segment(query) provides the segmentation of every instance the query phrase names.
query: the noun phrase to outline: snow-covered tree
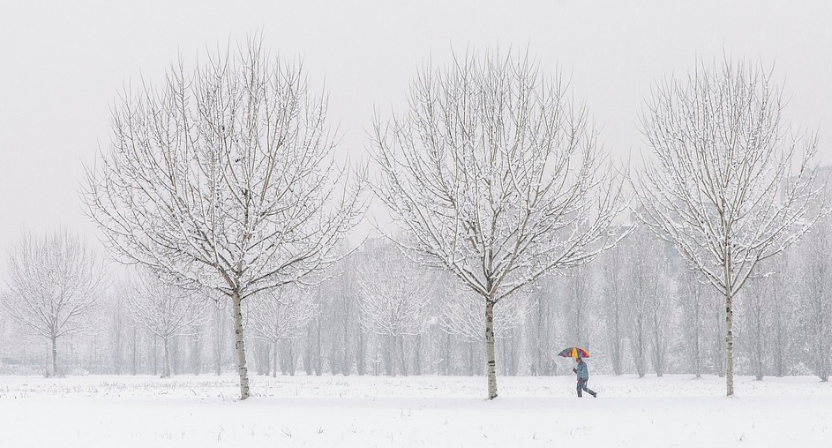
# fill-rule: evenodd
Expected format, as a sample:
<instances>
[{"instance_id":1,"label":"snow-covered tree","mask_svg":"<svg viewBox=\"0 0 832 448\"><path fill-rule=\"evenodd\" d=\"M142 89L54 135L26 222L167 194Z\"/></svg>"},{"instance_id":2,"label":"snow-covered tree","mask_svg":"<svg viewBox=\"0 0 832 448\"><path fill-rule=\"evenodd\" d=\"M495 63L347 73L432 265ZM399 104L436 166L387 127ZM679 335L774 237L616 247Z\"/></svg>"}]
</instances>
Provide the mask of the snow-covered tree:
<instances>
[{"instance_id":1,"label":"snow-covered tree","mask_svg":"<svg viewBox=\"0 0 832 448\"><path fill-rule=\"evenodd\" d=\"M220 376L223 372L223 367L225 364L227 349L232 332L231 320L229 314L226 301L221 300L217 300L215 296L212 301L211 314L211 350L210 348L215 375Z\"/></svg>"},{"instance_id":2,"label":"snow-covered tree","mask_svg":"<svg viewBox=\"0 0 832 448\"><path fill-rule=\"evenodd\" d=\"M802 267L805 255L804 250L811 243L810 239L804 239L787 250L785 255L786 261L776 264L782 271L776 274L778 278L774 281L772 287L771 318L770 341L769 348L771 355L773 375L781 377L791 373L796 362L802 361L798 355L803 347L803 336L807 332L799 327L802 325L800 299ZM819 226L819 231L823 232L823 226Z\"/></svg>"},{"instance_id":3,"label":"snow-covered tree","mask_svg":"<svg viewBox=\"0 0 832 448\"><path fill-rule=\"evenodd\" d=\"M650 337L651 359L655 373L659 377L663 376L667 368L667 359L668 347L670 343L670 329L674 315L674 308L671 299L673 292L671 280L668 276L661 277L661 273L654 274L659 278L659 283L660 287L656 294L649 295L648 298L649 309L648 316L650 323Z\"/></svg>"},{"instance_id":4,"label":"snow-covered tree","mask_svg":"<svg viewBox=\"0 0 832 448\"><path fill-rule=\"evenodd\" d=\"M593 293L592 288L592 271L586 267L582 266L571 271L565 279L567 283L562 301L567 330L565 341L565 346L576 346L590 349L590 336L592 328L591 324L593 320L590 315L590 310L592 306Z\"/></svg>"},{"instance_id":5,"label":"snow-covered tree","mask_svg":"<svg viewBox=\"0 0 832 448\"><path fill-rule=\"evenodd\" d=\"M528 355L531 359L531 375L554 375L557 365L554 358L559 349L555 344L556 334L560 324L558 317L562 308L558 306L560 304L555 294L551 294L545 283L553 277L548 277L536 282L530 290L526 327L527 331L526 335L530 351Z\"/></svg>"},{"instance_id":6,"label":"snow-covered tree","mask_svg":"<svg viewBox=\"0 0 832 448\"><path fill-rule=\"evenodd\" d=\"M392 361L391 374L395 375L397 361L400 373L407 374L407 366L404 348L404 336L419 336L427 329L427 319L431 308L434 291L434 284L431 273L411 261L401 254L398 248L391 244L373 244L370 250L370 257L357 269L361 326L368 332L387 338L388 353Z\"/></svg>"},{"instance_id":7,"label":"snow-covered tree","mask_svg":"<svg viewBox=\"0 0 832 448\"><path fill-rule=\"evenodd\" d=\"M182 288L165 281L153 272L146 269L141 269L132 274L128 285L123 286L130 315L135 323L145 328L153 335L161 339L163 343L164 360L163 377L168 379L171 375L171 345L174 338L181 336L190 336L195 334L195 328L204 318L204 310L208 302L201 292Z\"/></svg>"},{"instance_id":8,"label":"snow-covered tree","mask_svg":"<svg viewBox=\"0 0 832 448\"><path fill-rule=\"evenodd\" d=\"M763 379L769 363L770 351L770 339L772 310L774 309L774 283L781 280L772 272L764 272L761 264L760 270L762 274L751 278L742 293L738 295L737 308L742 313L735 322L737 329L738 339L749 362L750 371L758 381ZM766 271L771 266L765 266Z\"/></svg>"},{"instance_id":9,"label":"snow-covered tree","mask_svg":"<svg viewBox=\"0 0 832 448\"><path fill-rule=\"evenodd\" d=\"M603 267L603 303L605 326L610 359L613 371L617 375L622 375L623 367L626 339L626 326L627 320L625 290L624 286L626 261L630 256L623 245L619 245L602 255Z\"/></svg>"},{"instance_id":10,"label":"snow-covered tree","mask_svg":"<svg viewBox=\"0 0 832 448\"><path fill-rule=\"evenodd\" d=\"M548 272L580 265L594 258L609 242L608 227L619 211L619 189L614 187L584 108L575 107L566 95L564 81L542 76L537 65L526 57L503 56L493 52L456 58L444 69L425 68L410 85L409 110L384 125L378 119L375 125L374 158L382 172L374 189L413 244L406 245L425 263L448 270L481 299L481 313L485 315L484 330L489 400L497 396L494 326L494 307Z\"/></svg>"},{"instance_id":11,"label":"snow-covered tree","mask_svg":"<svg viewBox=\"0 0 832 448\"><path fill-rule=\"evenodd\" d=\"M39 237L27 232L18 240L9 253L8 264L8 291L4 293L3 304L10 316L37 335L48 339L51 345L52 375L58 375L58 339L75 334L93 331L95 324L94 319L90 319L90 315L99 302L105 282L103 263L91 248L77 236L64 228Z\"/></svg>"},{"instance_id":12,"label":"snow-covered tree","mask_svg":"<svg viewBox=\"0 0 832 448\"><path fill-rule=\"evenodd\" d=\"M630 347L630 351L637 374L641 378L646 375L648 367L647 358L651 354L650 349L651 336L652 310L661 292L661 286L664 279L662 273L665 264L664 255L656 239L651 237L643 228L637 228L621 245L621 250L628 254L628 260L621 276L624 298L623 303L625 310L624 315L626 332Z\"/></svg>"},{"instance_id":13,"label":"snow-covered tree","mask_svg":"<svg viewBox=\"0 0 832 448\"><path fill-rule=\"evenodd\" d=\"M355 225L362 209L358 182L345 189L341 184L344 171L335 167L332 152L336 143L326 122L327 101L311 92L302 65L271 57L256 40L234 53L208 55L205 62L191 71L181 62L168 69L166 80L158 89L146 82L137 94L126 92L113 110L111 146L87 172L85 196L88 214L103 231L110 249L125 261L145 265L165 275L217 291L228 298L233 308L241 400L249 396L241 304L248 297L297 281L333 262L332 250L343 235Z\"/></svg>"},{"instance_id":14,"label":"snow-covered tree","mask_svg":"<svg viewBox=\"0 0 832 448\"><path fill-rule=\"evenodd\" d=\"M331 317L330 326L333 345L337 344L341 347L333 347L334 353L330 361L340 365L340 374L349 375L355 362L355 358L360 356L362 349L362 331L360 327L360 314L358 293L356 257L351 253L340 262L337 268L340 275L330 280L326 285L331 297L329 304L329 312Z\"/></svg>"},{"instance_id":15,"label":"snow-covered tree","mask_svg":"<svg viewBox=\"0 0 832 448\"><path fill-rule=\"evenodd\" d=\"M707 67L702 61L686 79L672 78L654 89L642 116L642 129L652 149L652 157L645 157L643 170L634 177L634 187L640 199L638 214L659 236L673 243L684 259L700 272L725 299L726 339L725 350L727 395L733 395L733 300L760 261L778 254L804 234L815 221L820 190L815 186L814 158L817 151L816 138L807 138L803 146L800 139L785 137L782 122L783 98L770 73L758 65L725 60Z\"/></svg>"},{"instance_id":16,"label":"snow-covered tree","mask_svg":"<svg viewBox=\"0 0 832 448\"><path fill-rule=\"evenodd\" d=\"M832 249L832 219L827 217L821 221L820 225L809 234L802 249L803 258L800 264L799 283L798 294L799 294L809 357L803 361L811 365L812 369L822 382L827 382L832 371L832 277L832 260L830 256Z\"/></svg>"},{"instance_id":17,"label":"snow-covered tree","mask_svg":"<svg viewBox=\"0 0 832 448\"><path fill-rule=\"evenodd\" d=\"M685 269L679 279L680 291L678 298L683 324L681 330L689 358L688 367L698 380L701 376L704 367L703 362L706 351L705 342L705 328L707 324L707 309L709 302L703 290L707 285L703 285L693 270Z\"/></svg>"},{"instance_id":18,"label":"snow-covered tree","mask_svg":"<svg viewBox=\"0 0 832 448\"><path fill-rule=\"evenodd\" d=\"M108 305L109 330L109 342L111 349L111 354L114 370L116 375L121 375L124 358L124 349L127 342L127 335L130 331L129 324L129 320L127 310L126 299L121 293L109 294L111 299Z\"/></svg>"},{"instance_id":19,"label":"snow-covered tree","mask_svg":"<svg viewBox=\"0 0 832 448\"><path fill-rule=\"evenodd\" d=\"M281 339L294 337L319 311L319 306L312 291L288 285L277 289L254 296L248 305L247 324L254 336L268 342L272 348L272 356L273 376L276 376L278 368L278 345Z\"/></svg>"}]
</instances>

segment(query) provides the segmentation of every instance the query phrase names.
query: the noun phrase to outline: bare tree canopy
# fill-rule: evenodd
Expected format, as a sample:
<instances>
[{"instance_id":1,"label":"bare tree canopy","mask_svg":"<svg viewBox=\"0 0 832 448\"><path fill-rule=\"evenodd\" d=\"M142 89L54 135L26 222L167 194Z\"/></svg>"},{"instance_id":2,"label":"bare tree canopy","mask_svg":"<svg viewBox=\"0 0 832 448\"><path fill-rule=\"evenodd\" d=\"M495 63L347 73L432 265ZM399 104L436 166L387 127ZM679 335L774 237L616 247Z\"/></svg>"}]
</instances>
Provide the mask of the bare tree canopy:
<instances>
[{"instance_id":1,"label":"bare tree canopy","mask_svg":"<svg viewBox=\"0 0 832 448\"><path fill-rule=\"evenodd\" d=\"M134 274L125 291L129 310L133 321L145 328L153 335L162 339L164 346L164 367L163 378L171 377L170 344L172 338L179 336L194 335L195 326L201 323L204 317L202 312L208 303L205 297L201 297L198 290L191 290L179 287L165 282L151 271L144 269Z\"/></svg>"},{"instance_id":2,"label":"bare tree canopy","mask_svg":"<svg viewBox=\"0 0 832 448\"><path fill-rule=\"evenodd\" d=\"M361 327L371 333L395 337L406 335L418 335L426 330L428 313L435 291L434 276L430 270L421 269L411 261L401 255L395 246L379 244L371 249L371 255L363 265L358 267L359 305L361 312Z\"/></svg>"},{"instance_id":3,"label":"bare tree canopy","mask_svg":"<svg viewBox=\"0 0 832 448\"><path fill-rule=\"evenodd\" d=\"M535 62L526 57L487 52L481 55L469 54L443 69L425 68L409 87L409 110L384 125L378 119L375 126L374 157L382 172L374 188L397 222L416 241L411 247L424 262L447 269L485 300L486 346L489 380L489 398L497 397L493 350L493 305L549 271L580 265L596 256L609 242L608 227L620 209L620 196L598 146L585 109L573 105L566 96L566 86L559 77L552 79L542 76Z\"/></svg>"},{"instance_id":4,"label":"bare tree canopy","mask_svg":"<svg viewBox=\"0 0 832 448\"><path fill-rule=\"evenodd\" d=\"M644 170L635 176L634 187L640 198L638 214L660 237L672 242L687 261L709 281L726 299L727 395L733 395L733 359L732 300L749 278L760 261L780 253L808 230L823 210L824 201L814 162L818 144L814 135L802 138L786 137L782 123L783 97L770 72L758 64L726 60L708 65L699 60L694 71L681 81L673 78L654 89L643 113L642 126L655 157L645 159Z\"/></svg>"},{"instance_id":5,"label":"bare tree canopy","mask_svg":"<svg viewBox=\"0 0 832 448\"><path fill-rule=\"evenodd\" d=\"M359 295L360 323L362 329L369 333L382 336L387 342L386 347L390 357L390 373L395 375L396 371L395 365L398 359L401 373L407 375L404 345L404 336L418 336L427 331L434 296L436 291L435 272L422 268L404 256L394 244L381 244L377 241L369 243L368 256L365 263L357 268L357 279Z\"/></svg>"},{"instance_id":6,"label":"bare tree canopy","mask_svg":"<svg viewBox=\"0 0 832 448\"><path fill-rule=\"evenodd\" d=\"M313 291L290 286L285 286L266 293L262 293L252 297L247 314L247 326L251 328L254 336L269 342L272 347L273 372L275 377L278 369L277 359L278 355L278 344L282 338L290 339L295 337L321 309Z\"/></svg>"},{"instance_id":7,"label":"bare tree canopy","mask_svg":"<svg viewBox=\"0 0 832 448\"><path fill-rule=\"evenodd\" d=\"M252 40L235 53L209 54L206 62L189 72L181 61L170 68L164 84L158 89L146 84L137 94L125 93L113 111L111 149L99 157L96 166L88 168L85 195L88 213L104 232L109 247L125 261L146 265L165 275L219 291L233 300L242 398L249 396L239 303L251 295L297 281L331 263L336 243L354 226L362 211L359 183L344 188L344 171L335 167L332 152L336 144L326 122L327 100L311 93L302 65L270 57L258 41Z\"/></svg>"},{"instance_id":8,"label":"bare tree canopy","mask_svg":"<svg viewBox=\"0 0 832 448\"><path fill-rule=\"evenodd\" d=\"M57 376L57 340L62 337L91 330L94 323L88 316L98 304L104 285L104 274L102 260L77 236L63 228L38 238L30 233L25 233L15 245L9 255L8 270L10 290L6 294L3 303L11 316L38 335L46 338L51 342L52 356L52 374Z\"/></svg>"}]
</instances>

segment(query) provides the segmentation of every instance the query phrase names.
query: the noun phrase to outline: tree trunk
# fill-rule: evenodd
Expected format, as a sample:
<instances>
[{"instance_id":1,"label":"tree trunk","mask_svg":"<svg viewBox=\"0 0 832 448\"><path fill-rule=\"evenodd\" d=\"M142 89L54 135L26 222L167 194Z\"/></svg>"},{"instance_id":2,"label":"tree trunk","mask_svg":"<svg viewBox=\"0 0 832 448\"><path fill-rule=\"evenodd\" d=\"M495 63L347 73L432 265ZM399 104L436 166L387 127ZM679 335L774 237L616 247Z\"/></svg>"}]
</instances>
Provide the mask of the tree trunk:
<instances>
[{"instance_id":1,"label":"tree trunk","mask_svg":"<svg viewBox=\"0 0 832 448\"><path fill-rule=\"evenodd\" d=\"M235 335L236 341L235 346L238 357L238 367L240 379L241 400L246 400L249 396L249 382L247 373L244 336L244 330L242 322L241 305L241 300L239 292L235 291L232 297L235 329Z\"/></svg>"},{"instance_id":2,"label":"tree trunk","mask_svg":"<svg viewBox=\"0 0 832 448\"><path fill-rule=\"evenodd\" d=\"M132 356L132 375L135 376L137 375L137 355L138 357L137 348L137 329L134 325L133 329L133 333Z\"/></svg>"},{"instance_id":3,"label":"tree trunk","mask_svg":"<svg viewBox=\"0 0 832 448\"><path fill-rule=\"evenodd\" d=\"M723 338L725 330L724 325L726 319L719 315L719 311L715 313L716 319L715 327L716 331L716 335L714 339L716 346L712 353L715 372L721 378L725 375L726 371L725 361L726 357L725 355L726 351L724 343L728 337ZM725 309L718 305L719 310Z\"/></svg>"},{"instance_id":4,"label":"tree trunk","mask_svg":"<svg viewBox=\"0 0 832 448\"><path fill-rule=\"evenodd\" d=\"M344 313L345 319L344 318L343 360L342 373L344 376L348 376L351 370L350 363L349 349L350 345L349 332L349 308L347 304L349 303L349 297L344 296L345 309Z\"/></svg>"},{"instance_id":5,"label":"tree trunk","mask_svg":"<svg viewBox=\"0 0 832 448\"><path fill-rule=\"evenodd\" d=\"M409 373L407 365L407 357L404 345L404 339L403 335L398 335L399 343L399 355L401 363L401 374L404 376L408 376Z\"/></svg>"},{"instance_id":6,"label":"tree trunk","mask_svg":"<svg viewBox=\"0 0 832 448\"><path fill-rule=\"evenodd\" d=\"M295 375L295 357L293 351L293 342L291 338L288 342L288 358L289 360L288 363L290 377Z\"/></svg>"},{"instance_id":7,"label":"tree trunk","mask_svg":"<svg viewBox=\"0 0 832 448\"><path fill-rule=\"evenodd\" d=\"M773 347L771 351L774 359L774 365L775 375L782 378L785 374L785 366L782 348L785 346L783 334L781 318L779 315L779 311L775 311L775 330L774 334L775 342L772 346Z\"/></svg>"},{"instance_id":8,"label":"tree trunk","mask_svg":"<svg viewBox=\"0 0 832 448\"><path fill-rule=\"evenodd\" d=\"M644 318L640 310L639 313L636 317L636 322L635 349L633 353L636 370L637 370L638 378L643 378L646 373L645 350L646 352L644 329Z\"/></svg>"},{"instance_id":9,"label":"tree trunk","mask_svg":"<svg viewBox=\"0 0 832 448\"><path fill-rule=\"evenodd\" d=\"M473 347L474 342L472 341L468 343L468 366L469 376L473 376L475 375L474 366L474 345Z\"/></svg>"},{"instance_id":10,"label":"tree trunk","mask_svg":"<svg viewBox=\"0 0 832 448\"><path fill-rule=\"evenodd\" d=\"M51 348L52 368L52 377L58 377L57 360L57 338L53 335L51 338L51 344L52 350Z\"/></svg>"},{"instance_id":11,"label":"tree trunk","mask_svg":"<svg viewBox=\"0 0 832 448\"><path fill-rule=\"evenodd\" d=\"M726 297L726 384L727 396L731 396L734 394L733 383L733 310L732 312L733 298L729 288Z\"/></svg>"},{"instance_id":12,"label":"tree trunk","mask_svg":"<svg viewBox=\"0 0 832 448\"><path fill-rule=\"evenodd\" d=\"M366 372L366 362L365 343L365 339L363 331L362 332L360 328L357 334L358 339L356 353L356 363L357 373L360 375L364 375Z\"/></svg>"},{"instance_id":13,"label":"tree trunk","mask_svg":"<svg viewBox=\"0 0 832 448\"><path fill-rule=\"evenodd\" d=\"M163 378L171 378L171 363L169 343L169 337L163 337L164 361Z\"/></svg>"},{"instance_id":14,"label":"tree trunk","mask_svg":"<svg viewBox=\"0 0 832 448\"><path fill-rule=\"evenodd\" d=\"M613 344L612 361L614 374L618 376L622 374L622 349L621 345L623 340L621 329L620 306L617 289L613 291L613 301L614 299L613 308Z\"/></svg>"},{"instance_id":15,"label":"tree trunk","mask_svg":"<svg viewBox=\"0 0 832 448\"><path fill-rule=\"evenodd\" d=\"M694 364L695 376L697 379L701 378L701 371L700 348L700 340L699 317L699 308L697 304L697 309L695 313L695 318L694 341L693 351L694 349Z\"/></svg>"},{"instance_id":16,"label":"tree trunk","mask_svg":"<svg viewBox=\"0 0 832 448\"><path fill-rule=\"evenodd\" d=\"M452 371L451 356L451 333L445 333L444 336L445 340L444 349L444 368L446 376L450 376Z\"/></svg>"},{"instance_id":17,"label":"tree trunk","mask_svg":"<svg viewBox=\"0 0 832 448\"><path fill-rule=\"evenodd\" d=\"M218 377L222 374L222 364L224 335L222 321L222 309L217 305L215 309L215 318L216 330L214 344L215 372Z\"/></svg>"},{"instance_id":18,"label":"tree trunk","mask_svg":"<svg viewBox=\"0 0 832 448\"><path fill-rule=\"evenodd\" d=\"M276 378L278 369L278 346L279 340L275 339L273 343L273 374L273 378Z\"/></svg>"},{"instance_id":19,"label":"tree trunk","mask_svg":"<svg viewBox=\"0 0 832 448\"><path fill-rule=\"evenodd\" d=\"M349 334L347 329L345 329L344 340L343 354L342 375L349 376L351 371L349 351L349 342L348 338Z\"/></svg>"},{"instance_id":20,"label":"tree trunk","mask_svg":"<svg viewBox=\"0 0 832 448\"><path fill-rule=\"evenodd\" d=\"M193 347L191 356L191 360L192 366L194 370L194 375L199 375L201 372L202 348L201 333L202 335L202 328L200 325L197 330L192 339Z\"/></svg>"},{"instance_id":21,"label":"tree trunk","mask_svg":"<svg viewBox=\"0 0 832 448\"><path fill-rule=\"evenodd\" d=\"M755 376L756 380L763 380L764 374L764 366L763 368L764 360L763 340L762 317L762 307L759 303L755 303L755 340Z\"/></svg>"},{"instance_id":22,"label":"tree trunk","mask_svg":"<svg viewBox=\"0 0 832 448\"><path fill-rule=\"evenodd\" d=\"M414 375L421 375L421 340L422 336L420 334L416 336L415 345Z\"/></svg>"},{"instance_id":23,"label":"tree trunk","mask_svg":"<svg viewBox=\"0 0 832 448\"><path fill-rule=\"evenodd\" d=\"M397 342L397 337L394 335L390 335L387 337L388 343L388 351L385 360L386 371L387 375L394 377L396 376L396 364L398 347Z\"/></svg>"},{"instance_id":24,"label":"tree trunk","mask_svg":"<svg viewBox=\"0 0 832 448\"><path fill-rule=\"evenodd\" d=\"M485 331L486 341L487 372L488 384L488 398L492 400L497 397L496 365L494 348L495 338L493 326L493 308L494 304L490 299L486 299L486 306L485 314L486 320L486 327Z\"/></svg>"},{"instance_id":25,"label":"tree trunk","mask_svg":"<svg viewBox=\"0 0 832 448\"><path fill-rule=\"evenodd\" d=\"M700 326L702 309L701 298L699 291L696 292L694 315L695 319L694 324L694 362L695 376L697 379L701 378L702 365L701 358L701 350L700 346L701 330Z\"/></svg>"},{"instance_id":26,"label":"tree trunk","mask_svg":"<svg viewBox=\"0 0 832 448\"><path fill-rule=\"evenodd\" d=\"M817 321L816 326L817 324L816 338L814 350L815 354L815 370L819 379L823 382L828 382L828 373L826 357L827 357L827 352L825 340L826 340L824 328L824 324L822 315L816 316Z\"/></svg>"}]
</instances>

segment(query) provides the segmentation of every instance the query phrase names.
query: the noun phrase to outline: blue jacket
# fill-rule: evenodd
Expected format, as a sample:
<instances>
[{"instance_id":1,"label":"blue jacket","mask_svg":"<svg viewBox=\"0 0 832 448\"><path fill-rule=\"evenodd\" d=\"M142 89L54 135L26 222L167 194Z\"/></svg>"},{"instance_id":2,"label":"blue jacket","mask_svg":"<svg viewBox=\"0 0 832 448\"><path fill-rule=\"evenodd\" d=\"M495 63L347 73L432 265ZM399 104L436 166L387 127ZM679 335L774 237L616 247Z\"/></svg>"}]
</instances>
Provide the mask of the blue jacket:
<instances>
[{"instance_id":1,"label":"blue jacket","mask_svg":"<svg viewBox=\"0 0 832 448\"><path fill-rule=\"evenodd\" d=\"M580 379L588 380L588 369L586 364L582 359L581 362L577 363L576 372L578 380L579 379Z\"/></svg>"}]
</instances>

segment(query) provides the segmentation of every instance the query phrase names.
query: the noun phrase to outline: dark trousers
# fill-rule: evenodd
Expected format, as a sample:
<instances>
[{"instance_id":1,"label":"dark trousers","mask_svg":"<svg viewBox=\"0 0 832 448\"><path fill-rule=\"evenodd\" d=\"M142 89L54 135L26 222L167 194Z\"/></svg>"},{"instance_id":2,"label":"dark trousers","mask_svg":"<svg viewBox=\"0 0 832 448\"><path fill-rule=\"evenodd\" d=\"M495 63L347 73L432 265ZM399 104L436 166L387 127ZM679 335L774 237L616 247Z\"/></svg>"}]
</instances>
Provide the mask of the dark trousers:
<instances>
[{"instance_id":1,"label":"dark trousers","mask_svg":"<svg viewBox=\"0 0 832 448\"><path fill-rule=\"evenodd\" d=\"M578 379L577 386L577 393L578 397L582 397L582 391L585 391L594 397L596 393L590 389L587 388L587 384L588 380L584 379Z\"/></svg>"}]
</instances>

